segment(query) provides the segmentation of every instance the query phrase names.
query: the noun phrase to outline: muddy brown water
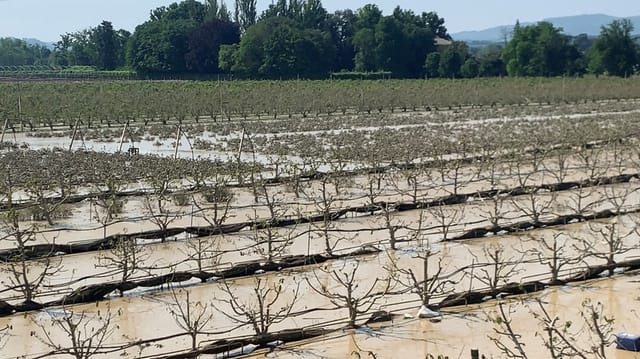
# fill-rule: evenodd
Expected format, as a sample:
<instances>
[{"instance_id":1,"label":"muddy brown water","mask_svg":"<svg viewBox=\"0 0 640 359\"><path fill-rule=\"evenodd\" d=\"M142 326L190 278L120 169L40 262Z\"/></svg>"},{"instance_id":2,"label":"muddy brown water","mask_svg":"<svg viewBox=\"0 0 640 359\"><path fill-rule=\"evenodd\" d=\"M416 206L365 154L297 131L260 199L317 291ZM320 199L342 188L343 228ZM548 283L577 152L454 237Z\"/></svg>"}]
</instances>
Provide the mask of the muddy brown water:
<instances>
[{"instance_id":1,"label":"muddy brown water","mask_svg":"<svg viewBox=\"0 0 640 359\"><path fill-rule=\"evenodd\" d=\"M418 305L412 302L409 296L380 301L377 309L386 309L398 315L393 322L374 329L344 330L298 345L285 345L283 349L271 353L266 357L292 358L304 353L304 357L339 358L352 358L357 351L365 357L370 350L379 358L424 357L428 354L443 354L448 356L466 358L471 348L476 348L489 357L503 358L488 337L495 325L486 320L488 315L495 315L495 300L482 305L447 309L440 324L414 318ZM562 322L572 321L577 332L575 343L583 348L592 341L583 328L580 308L585 299L602 303L605 314L615 318L612 331L638 333L639 307L637 294L638 277L634 275L600 280L580 285L550 288L532 297L542 299L551 316L558 315ZM105 302L71 307L75 313L85 312L88 318L104 315L109 310L117 326L107 342L118 344L141 338L159 337L181 332L170 313L172 297L165 292L140 298L118 298ZM60 309L53 309L45 313L32 313L0 319L0 326L11 325L10 335L0 357L7 358L22 355L30 356L47 351L47 347L37 339L45 328L52 328L50 319L60 315ZM538 334L541 330L531 312L539 310L530 297L509 299L504 305L514 310L511 316L515 332L521 334L530 357L543 358L548 356ZM332 319L345 318L344 309L312 313L299 317L291 317L284 322L273 326L274 330L286 328L315 326ZM231 311L224 301L229 296L219 289L203 286L189 289L191 301L217 307L209 310ZM250 334L250 328L234 329L235 324L218 312L205 330L224 334L198 336L201 344L224 336ZM304 289L305 281L299 281L304 297L294 305L295 311L314 307L332 307L324 298ZM143 354L150 355L189 347L186 338L163 341L161 347L153 346L143 350ZM255 286L255 279L243 279L233 282L233 293L240 301L249 303L247 296ZM279 275L260 277L264 280L287 281L287 288L280 300L285 304L291 300L292 284L304 274L289 273L285 278ZM640 355L620 351L608 346L607 357L630 359ZM118 357L138 357L137 350L118 351ZM56 330L51 330L54 340L64 343L66 336ZM372 283L365 278L371 273L364 274L359 277L363 285ZM327 281L320 275L317 280L314 276L310 281ZM263 353L252 357L264 357ZM331 325L336 329L341 325Z\"/></svg>"},{"instance_id":2,"label":"muddy brown water","mask_svg":"<svg viewBox=\"0 0 640 359\"><path fill-rule=\"evenodd\" d=\"M398 251L384 251L377 255L329 262L320 265L230 281L230 294L221 283L190 284L176 292L177 299L184 300L187 292L191 301L202 305L212 317L197 340L202 344L225 337L251 334L251 326L241 326L225 314L235 315L228 301L233 295L241 305L256 306L252 296L259 280L262 285L281 286L284 290L274 307L285 306L294 300L293 291L299 292L292 312L302 312L316 308L324 309L291 316L273 326L271 330L319 326L339 329L348 313L344 308L334 310L332 303L308 286L340 292L340 287L331 277L331 271L344 272L358 263L357 277L358 291L366 291L376 278L384 278L392 264L421 274L422 264L415 243L400 243ZM400 316L392 323L370 330L342 330L306 343L286 346L269 354L259 353L254 357L300 357L343 358L366 357L370 351L379 358L424 357L428 354L465 358L471 348L476 348L489 357L502 357L487 337L494 329L485 317L495 309L495 301L476 306L447 310L441 323L433 323L413 318L419 306L416 294L403 294L382 298L371 310L390 310ZM504 246L504 256L518 265L518 269L508 280L516 282L545 278L548 271L544 266L527 260L532 258L531 249L539 248L540 241L560 234L566 241L567 256L574 255L577 249L572 246L578 239L597 238L597 229L612 222L608 220L586 224L578 223L562 227L454 243L441 242L442 234L436 227L422 234L421 239L428 242L448 272L487 260L484 250L489 246ZM100 318L111 314L113 331L105 345L119 345L141 339L158 338L182 332L170 310L176 310L174 294L165 287L134 291L123 298L115 297L108 301L72 306L67 309L79 315L85 313L90 329L99 327ZM615 317L614 332L627 331L640 334L639 319L640 302L637 293L638 277L625 275L577 285L549 289L535 295L545 301L547 309L562 320L580 323L580 306L586 298L604 303L605 313ZM33 357L48 352L44 332L50 333L52 342L68 345L66 334L54 324L63 314L63 308L50 308L46 310L0 318L0 328L11 327L0 353L0 358ZM384 227L384 217L376 215L368 217L352 217L332 223L332 227L344 232L332 235L332 242L341 239L335 250L346 251L364 244L379 244L388 239L388 232L370 230ZM38 237L38 242L68 243L89 238L101 238L103 229L90 218L87 202L74 207L73 218L59 221L50 233ZM108 251L62 256L61 263L65 270L52 279L48 284L62 284L80 277L105 274L73 284L69 288L116 279L97 266ZM153 270L154 274L194 268L193 262L177 263L187 259L189 250L184 241L148 244L147 265L166 268ZM227 252L218 260L226 265L265 257L250 247L256 234L251 230L203 240ZM531 311L532 301L509 300L507 305L512 306L514 327L522 336L532 357L546 358ZM636 205L640 199L635 183L593 188L583 199L598 202L591 210L599 210L616 205L601 200L606 197L626 197L625 205ZM132 198L127 201L123 222L107 227L107 235L155 229L148 221L133 219L144 214L142 198ZM145 348L131 348L100 356L105 358L151 356L189 348L189 339L183 337L164 341ZM487 201L476 201L458 206L450 206L443 210L446 216L461 215L457 222L472 223L474 227L487 226L486 215L492 205ZM253 195L248 189L238 189L235 194L230 223L268 215L266 207L253 205ZM277 229L280 234L294 238L287 251L288 255L324 252L322 240L304 235L306 227ZM366 193L370 177L357 175L347 185L344 198L338 199L334 205L341 208L367 203ZM551 202L553 214L570 213L571 202L580 197L575 189L555 194L542 193L535 196L536 201ZM286 185L271 187L290 214L317 212L317 207L310 203L291 205L297 200ZM420 179L428 189L421 189L421 195L437 196L451 193L452 182L441 183L435 175ZM375 196L380 200L407 200L410 196L397 194L394 185L409 190L404 181L396 179L382 182L383 190ZM468 274L453 276L450 289L458 291L485 286ZM526 206L527 197L505 202L503 210L509 221L523 219L517 208ZM413 226L418 222L420 211L409 211L392 215L394 224ZM626 215L615 219L625 230L637 227L638 215ZM184 215L171 226L206 225L203 219ZM501 167L499 171L512 174L501 177L500 186L511 187L517 184L512 168ZM489 188L489 183L483 181L463 184L459 192L471 192ZM635 169L634 163L630 162L618 168L609 167L601 173L614 174ZM610 346L607 357L630 359L640 356L617 351ZM547 172L529 179L529 183L556 182ZM579 169L568 171L566 180L585 179L585 172ZM437 214L425 210L424 225L435 227ZM466 166L461 172L461 178L473 178L479 169ZM636 232L625 238L626 246L635 247L640 239ZM580 346L589 345L590 339L583 330L575 339ZM617 260L639 256L640 249L635 249L618 256ZM307 183L307 190L318 196L319 182ZM453 235L470 229L468 224L451 227ZM436 270L437 260L430 262L430 273ZM605 152L600 159L605 162L612 158ZM603 264L601 260L589 259L590 264ZM4 276L0 288L10 285ZM398 231L400 238L411 234L405 231ZM38 299L53 299L56 295L44 296ZM520 171L531 170L526 165ZM175 211L188 209L171 207ZM0 246L12 246L5 241Z\"/></svg>"}]
</instances>

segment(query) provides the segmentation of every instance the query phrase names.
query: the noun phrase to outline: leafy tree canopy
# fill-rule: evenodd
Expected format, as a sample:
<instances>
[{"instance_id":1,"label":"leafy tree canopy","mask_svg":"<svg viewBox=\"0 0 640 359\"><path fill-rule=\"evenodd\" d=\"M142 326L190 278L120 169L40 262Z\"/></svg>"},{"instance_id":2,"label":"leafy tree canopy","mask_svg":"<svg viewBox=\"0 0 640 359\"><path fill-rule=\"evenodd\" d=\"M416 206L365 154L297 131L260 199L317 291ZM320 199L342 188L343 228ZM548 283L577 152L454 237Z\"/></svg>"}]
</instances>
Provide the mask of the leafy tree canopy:
<instances>
[{"instance_id":1,"label":"leafy tree canopy","mask_svg":"<svg viewBox=\"0 0 640 359\"><path fill-rule=\"evenodd\" d=\"M37 45L30 45L25 41L13 38L0 38L0 66L40 65L46 65L50 54L50 50L44 47Z\"/></svg>"},{"instance_id":2,"label":"leafy tree canopy","mask_svg":"<svg viewBox=\"0 0 640 359\"><path fill-rule=\"evenodd\" d=\"M307 78L317 78L327 76L335 53L335 48L332 43L329 34L318 30L302 28L296 21L283 17L271 17L261 21L249 29L242 39L235 55L235 61L233 71L249 77L256 74L260 77L273 79L302 77Z\"/></svg>"},{"instance_id":3,"label":"leafy tree canopy","mask_svg":"<svg viewBox=\"0 0 640 359\"><path fill-rule=\"evenodd\" d=\"M640 51L637 44L635 44L631 36L633 29L633 24L627 19L613 21L610 25L602 27L600 35L589 51L588 56L588 66L590 71L597 74L607 73L616 76L626 76L634 73L637 68L640 64Z\"/></svg>"},{"instance_id":4,"label":"leafy tree canopy","mask_svg":"<svg viewBox=\"0 0 640 359\"><path fill-rule=\"evenodd\" d=\"M514 28L513 38L504 49L503 56L509 76L558 76L580 72L574 66L575 62L582 56L567 35L562 34L560 28L555 28L550 22L541 22L534 25L522 27L518 25Z\"/></svg>"}]
</instances>

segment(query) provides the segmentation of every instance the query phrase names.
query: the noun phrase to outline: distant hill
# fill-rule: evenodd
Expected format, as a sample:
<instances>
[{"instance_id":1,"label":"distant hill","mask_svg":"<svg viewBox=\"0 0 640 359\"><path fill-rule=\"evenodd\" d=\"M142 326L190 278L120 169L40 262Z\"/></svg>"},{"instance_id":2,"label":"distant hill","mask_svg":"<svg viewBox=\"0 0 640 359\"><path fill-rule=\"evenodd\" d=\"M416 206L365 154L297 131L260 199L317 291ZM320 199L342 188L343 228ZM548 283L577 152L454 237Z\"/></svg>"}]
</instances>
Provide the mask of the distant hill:
<instances>
[{"instance_id":1,"label":"distant hill","mask_svg":"<svg viewBox=\"0 0 640 359\"><path fill-rule=\"evenodd\" d=\"M54 48L54 43L40 41L40 40L32 38L23 38L25 39L21 39L31 45L37 45L42 46L51 50Z\"/></svg>"},{"instance_id":2,"label":"distant hill","mask_svg":"<svg viewBox=\"0 0 640 359\"><path fill-rule=\"evenodd\" d=\"M590 15L583 15L551 18L540 20L551 22L554 26L563 28L564 32L569 35L575 36L583 33L592 36L597 36L600 32L601 27L610 23L615 20L620 18L602 14L592 14ZM504 25L478 31L467 31L452 34L453 39L458 41L475 42L499 42L504 40L504 33L510 34L515 26L514 25ZM640 16L628 17L634 25L634 34L640 34ZM533 24L532 22L523 22L520 24L524 26Z\"/></svg>"}]
</instances>

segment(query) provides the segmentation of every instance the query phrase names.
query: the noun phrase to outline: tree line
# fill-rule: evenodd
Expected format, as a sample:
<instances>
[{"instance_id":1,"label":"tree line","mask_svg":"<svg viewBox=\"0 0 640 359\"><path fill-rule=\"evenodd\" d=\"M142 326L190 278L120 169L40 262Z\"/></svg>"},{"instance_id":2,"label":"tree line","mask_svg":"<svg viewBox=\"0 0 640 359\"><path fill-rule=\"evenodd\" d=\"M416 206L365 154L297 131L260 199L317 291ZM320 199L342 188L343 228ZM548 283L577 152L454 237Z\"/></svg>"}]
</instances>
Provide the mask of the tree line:
<instances>
[{"instance_id":1,"label":"tree line","mask_svg":"<svg viewBox=\"0 0 640 359\"><path fill-rule=\"evenodd\" d=\"M631 76L640 68L640 49L632 38L633 26L629 20L617 20L602 28L599 37L592 39L585 35L571 37L547 21L528 26L516 25L510 37L504 44L490 46L477 51L464 42L453 41L447 30L444 19L434 12L415 13L397 6L391 14L385 16L378 6L370 3L354 11L347 9L329 13L319 0L277 0L261 13L257 13L257 0L236 0L232 10L222 0L186 0L151 10L149 19L136 27L134 33L114 29L110 22L104 21L96 27L62 35L51 51L37 45L29 45L20 40L0 38L0 65L22 65L45 64L59 66L93 66L101 70L130 69L144 75L175 74L231 74L237 77L259 79L325 78L334 73L343 72L361 74L382 72L398 78L463 78L505 76L579 76L587 73Z\"/></svg>"}]
</instances>

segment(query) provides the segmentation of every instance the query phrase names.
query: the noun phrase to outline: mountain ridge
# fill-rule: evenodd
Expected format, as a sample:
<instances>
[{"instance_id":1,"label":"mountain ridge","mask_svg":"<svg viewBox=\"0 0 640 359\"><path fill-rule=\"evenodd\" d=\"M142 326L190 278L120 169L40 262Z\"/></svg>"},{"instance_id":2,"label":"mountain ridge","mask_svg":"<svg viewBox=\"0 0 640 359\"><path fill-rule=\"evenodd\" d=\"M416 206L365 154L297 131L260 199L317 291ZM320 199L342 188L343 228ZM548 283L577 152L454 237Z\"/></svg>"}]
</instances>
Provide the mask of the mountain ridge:
<instances>
[{"instance_id":1,"label":"mountain ridge","mask_svg":"<svg viewBox=\"0 0 640 359\"><path fill-rule=\"evenodd\" d=\"M572 36L576 36L580 34L586 34L590 36L597 36L600 32L601 27L607 25L615 20L625 18L630 20L634 26L634 34L640 34L640 15L627 17L619 17L602 14L586 14L582 15L568 16L547 18L539 21L546 21L551 22L554 26L562 28L564 33ZM474 31L462 31L451 35L454 40L460 41L471 42L475 41L482 42L497 42L504 41L505 34L509 34L513 31L514 25L500 25L495 27ZM532 25L538 22L520 22L522 26Z\"/></svg>"},{"instance_id":2,"label":"mountain ridge","mask_svg":"<svg viewBox=\"0 0 640 359\"><path fill-rule=\"evenodd\" d=\"M41 40L34 38L23 38L22 40L31 45L36 45L44 47L50 50L52 50L54 47L54 43L50 42L41 41Z\"/></svg>"}]
</instances>

